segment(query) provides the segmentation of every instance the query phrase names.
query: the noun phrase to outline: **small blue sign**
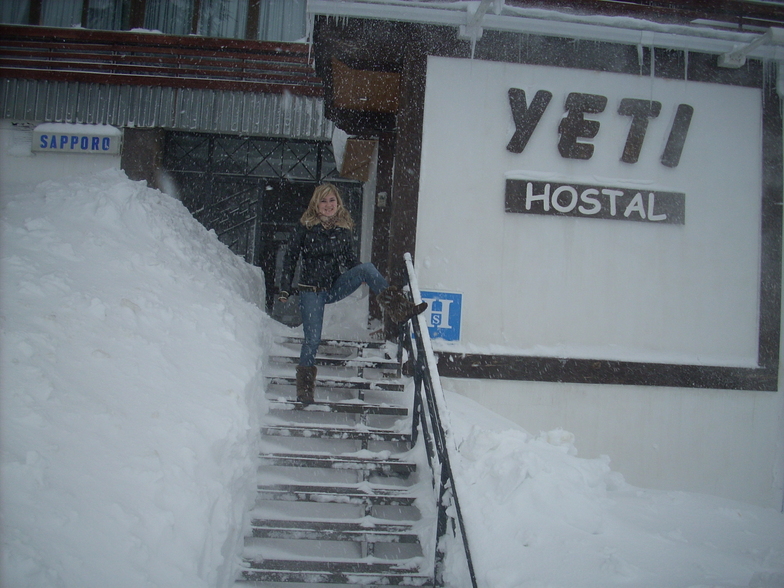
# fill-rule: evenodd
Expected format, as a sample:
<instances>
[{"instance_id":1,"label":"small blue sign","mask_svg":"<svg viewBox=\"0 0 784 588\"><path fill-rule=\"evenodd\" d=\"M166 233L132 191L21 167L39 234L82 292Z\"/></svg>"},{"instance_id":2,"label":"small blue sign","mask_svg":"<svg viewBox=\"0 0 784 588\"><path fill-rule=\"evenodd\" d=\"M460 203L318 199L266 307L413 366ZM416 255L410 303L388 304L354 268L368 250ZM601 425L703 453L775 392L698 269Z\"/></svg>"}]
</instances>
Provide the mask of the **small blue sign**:
<instances>
[{"instance_id":1,"label":"small blue sign","mask_svg":"<svg viewBox=\"0 0 784 588\"><path fill-rule=\"evenodd\" d=\"M429 333L432 339L438 338L447 341L459 341L461 333L462 303L462 294L431 291L421 291L422 300L428 303L428 308L425 315Z\"/></svg>"}]
</instances>

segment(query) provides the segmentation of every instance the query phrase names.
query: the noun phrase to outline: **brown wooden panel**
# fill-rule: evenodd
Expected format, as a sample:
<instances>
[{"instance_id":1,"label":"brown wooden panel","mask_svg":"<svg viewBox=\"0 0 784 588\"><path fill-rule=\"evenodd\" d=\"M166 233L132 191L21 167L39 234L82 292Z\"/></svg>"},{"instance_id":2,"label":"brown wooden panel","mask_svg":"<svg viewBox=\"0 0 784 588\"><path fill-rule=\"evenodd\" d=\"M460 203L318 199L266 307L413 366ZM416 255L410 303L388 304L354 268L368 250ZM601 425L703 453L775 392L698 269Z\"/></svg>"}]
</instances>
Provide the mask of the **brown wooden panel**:
<instances>
[{"instance_id":1,"label":"brown wooden panel","mask_svg":"<svg viewBox=\"0 0 784 588\"><path fill-rule=\"evenodd\" d=\"M58 70L76 72L102 72L116 74L126 74L149 77L182 78L207 78L225 80L232 80L278 82L286 84L320 84L318 78L292 74L264 72L260 73L250 70L238 70L225 67L219 68L158 67L151 64L146 65L136 64L75 61L58 61L42 59L11 59L0 57L0 67L29 70Z\"/></svg>"},{"instance_id":2,"label":"brown wooden panel","mask_svg":"<svg viewBox=\"0 0 784 588\"><path fill-rule=\"evenodd\" d=\"M241 63L248 67L258 64L277 69L287 68L316 75L314 69L306 56L296 55L291 56L261 53L256 54L236 53L224 54L220 52L191 50L187 52L180 51L173 47L157 47L151 46L142 48L130 45L101 46L70 43L27 41L0 41L3 54L21 58L27 56L44 56L54 59L80 58L80 59L129 61L136 60L140 62L185 64L194 66L216 64Z\"/></svg>"},{"instance_id":3,"label":"brown wooden panel","mask_svg":"<svg viewBox=\"0 0 784 588\"><path fill-rule=\"evenodd\" d=\"M4 41L14 39L41 40L64 42L73 41L82 45L100 43L112 46L122 45L146 47L169 47L177 49L188 49L198 51L210 51L215 54L238 53L244 52L250 55L265 53L281 55L298 55L307 57L310 53L310 48L307 44L240 40L236 39L152 34L72 28L64 28L10 25L0 25L0 38Z\"/></svg>"},{"instance_id":4,"label":"brown wooden panel","mask_svg":"<svg viewBox=\"0 0 784 588\"><path fill-rule=\"evenodd\" d=\"M400 74L392 72L358 70L350 68L337 59L333 59L332 64L333 99L334 107L374 112L393 113L397 112L399 105L399 96Z\"/></svg>"},{"instance_id":5,"label":"brown wooden panel","mask_svg":"<svg viewBox=\"0 0 784 588\"><path fill-rule=\"evenodd\" d=\"M323 96L323 83L315 73L308 47L302 44L261 42L105 31L0 25L0 70L3 76L13 78L110 84L276 93L289 92L300 95Z\"/></svg>"},{"instance_id":6,"label":"brown wooden panel","mask_svg":"<svg viewBox=\"0 0 784 588\"><path fill-rule=\"evenodd\" d=\"M695 388L777 391L778 386L778 371L776 366L755 368L669 364L584 359L522 356L448 353L438 353L438 372L443 377L538 381L562 383L601 384Z\"/></svg>"},{"instance_id":7,"label":"brown wooden panel","mask_svg":"<svg viewBox=\"0 0 784 588\"><path fill-rule=\"evenodd\" d=\"M377 143L375 140L364 140L353 138L349 138L346 143L342 164L340 172L341 177L364 182L368 180L370 176L371 166Z\"/></svg>"}]
</instances>

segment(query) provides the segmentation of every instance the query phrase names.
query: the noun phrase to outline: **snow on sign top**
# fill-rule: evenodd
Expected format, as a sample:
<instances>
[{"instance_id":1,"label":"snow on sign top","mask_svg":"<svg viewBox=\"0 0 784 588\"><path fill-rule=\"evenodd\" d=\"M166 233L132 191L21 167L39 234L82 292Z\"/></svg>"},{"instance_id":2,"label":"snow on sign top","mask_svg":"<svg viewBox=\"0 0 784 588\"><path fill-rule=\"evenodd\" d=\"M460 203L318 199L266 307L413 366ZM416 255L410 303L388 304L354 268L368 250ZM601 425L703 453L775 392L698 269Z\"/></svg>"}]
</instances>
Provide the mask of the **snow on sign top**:
<instances>
[{"instance_id":1,"label":"snow on sign top","mask_svg":"<svg viewBox=\"0 0 784 588\"><path fill-rule=\"evenodd\" d=\"M44 123L36 127L33 131L32 151L37 152L100 154L120 154L122 139L123 134L121 129L108 125L75 124L57 123Z\"/></svg>"}]
</instances>

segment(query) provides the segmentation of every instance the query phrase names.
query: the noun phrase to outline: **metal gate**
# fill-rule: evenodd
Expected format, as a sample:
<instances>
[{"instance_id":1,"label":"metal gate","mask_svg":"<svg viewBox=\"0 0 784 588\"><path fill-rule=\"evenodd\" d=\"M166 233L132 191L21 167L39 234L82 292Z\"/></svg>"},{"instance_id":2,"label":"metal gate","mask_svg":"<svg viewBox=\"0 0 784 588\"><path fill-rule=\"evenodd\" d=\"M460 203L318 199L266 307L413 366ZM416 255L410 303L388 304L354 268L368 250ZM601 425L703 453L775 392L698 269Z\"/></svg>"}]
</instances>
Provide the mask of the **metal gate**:
<instances>
[{"instance_id":1,"label":"metal gate","mask_svg":"<svg viewBox=\"0 0 784 588\"><path fill-rule=\"evenodd\" d=\"M265 275L267 311L271 313L280 281L281 268L288 238L306 207L315 187L326 180L339 185L345 204L355 219L354 244L358 255L362 215L362 185L358 182L342 180L338 175L331 144L327 142L176 132L166 132L163 167L176 187L178 197L198 220L207 228L215 231L221 241L248 262L261 267Z\"/></svg>"}]
</instances>

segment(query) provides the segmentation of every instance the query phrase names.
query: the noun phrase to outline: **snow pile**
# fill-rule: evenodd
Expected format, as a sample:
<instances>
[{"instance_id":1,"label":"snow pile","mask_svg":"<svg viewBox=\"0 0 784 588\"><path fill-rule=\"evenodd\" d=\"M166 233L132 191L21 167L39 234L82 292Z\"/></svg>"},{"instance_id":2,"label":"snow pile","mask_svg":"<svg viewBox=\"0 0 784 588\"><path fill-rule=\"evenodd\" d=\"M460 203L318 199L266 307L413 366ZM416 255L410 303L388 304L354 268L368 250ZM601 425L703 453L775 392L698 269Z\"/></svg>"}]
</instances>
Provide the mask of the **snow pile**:
<instances>
[{"instance_id":1,"label":"snow pile","mask_svg":"<svg viewBox=\"0 0 784 588\"><path fill-rule=\"evenodd\" d=\"M71 587L222 586L235 571L243 520L252 492L258 443L258 417L266 411L260 385L266 316L255 304L263 299L262 272L244 263L196 222L178 201L112 170L66 183L45 182L26 191L2 195L0 320L2 348L0 371L2 522L3 539L2 586Z\"/></svg>"},{"instance_id":2,"label":"snow pile","mask_svg":"<svg viewBox=\"0 0 784 588\"><path fill-rule=\"evenodd\" d=\"M458 490L480 586L499 588L604 588L617 585L639 588L778 587L784 586L784 516L779 512L725 499L690 493L645 490L628 485L619 473L610 471L609 458L587 459L577 457L573 435L560 429L534 436L462 396L447 395L459 446ZM463 567L453 551L449 569ZM455 586L471 586L453 576Z\"/></svg>"},{"instance_id":3,"label":"snow pile","mask_svg":"<svg viewBox=\"0 0 784 588\"><path fill-rule=\"evenodd\" d=\"M126 178L120 171L107 171L68 182L47 182L2 196L0 248L0 429L2 453L0 476L3 546L0 585L16 588L134 588L225 587L231 583L255 479L255 463L260 444L258 418L268 410L262 391L262 360L279 328L256 305L264 299L262 273L243 262L196 222L178 201ZM784 516L779 512L703 495L634 489L609 468L609 459L579 459L571 434L560 430L533 436L466 398L447 392L448 416L457 446L454 467L481 588L605 588L618 585L637 588L784 587ZM469 587L454 541L447 556L449 588ZM332 311L332 326L352 324L347 306ZM361 292L349 308L361 307Z\"/></svg>"}]
</instances>

